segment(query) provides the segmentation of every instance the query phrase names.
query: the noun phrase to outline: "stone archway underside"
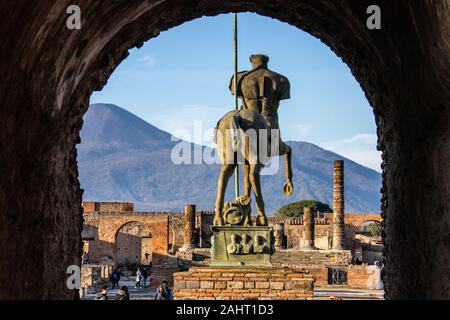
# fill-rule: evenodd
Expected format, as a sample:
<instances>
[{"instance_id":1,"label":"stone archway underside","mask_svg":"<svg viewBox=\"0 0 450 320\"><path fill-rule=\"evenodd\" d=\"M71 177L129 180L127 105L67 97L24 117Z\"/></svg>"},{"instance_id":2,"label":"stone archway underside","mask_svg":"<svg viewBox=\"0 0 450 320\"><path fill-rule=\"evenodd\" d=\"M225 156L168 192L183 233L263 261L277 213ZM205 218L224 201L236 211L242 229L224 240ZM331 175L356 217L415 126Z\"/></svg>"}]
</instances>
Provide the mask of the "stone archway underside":
<instances>
[{"instance_id":1,"label":"stone archway underside","mask_svg":"<svg viewBox=\"0 0 450 320\"><path fill-rule=\"evenodd\" d=\"M81 194L77 177L76 146L91 91L102 87L113 70L127 55L127 50L157 35L162 31L197 17L235 11L252 11L290 23L318 37L333 49L349 66L362 87L375 111L379 136L379 147L383 152L383 174L384 180L382 206L386 229L385 239L389 298L450 298L450 165L449 121L450 82L450 2L443 0L418 1L314 0L293 1L273 0L214 1L210 0L120 0L116 1L74 0L0 1L0 10L3 14L0 24L0 123L0 249L0 298L21 298L52 299L72 298L76 295L65 288L65 270L69 265L80 263ZM366 8L375 2L382 7L382 31L369 31L365 26ZM82 9L83 24L80 32L66 29L66 7L77 3Z\"/></svg>"}]
</instances>

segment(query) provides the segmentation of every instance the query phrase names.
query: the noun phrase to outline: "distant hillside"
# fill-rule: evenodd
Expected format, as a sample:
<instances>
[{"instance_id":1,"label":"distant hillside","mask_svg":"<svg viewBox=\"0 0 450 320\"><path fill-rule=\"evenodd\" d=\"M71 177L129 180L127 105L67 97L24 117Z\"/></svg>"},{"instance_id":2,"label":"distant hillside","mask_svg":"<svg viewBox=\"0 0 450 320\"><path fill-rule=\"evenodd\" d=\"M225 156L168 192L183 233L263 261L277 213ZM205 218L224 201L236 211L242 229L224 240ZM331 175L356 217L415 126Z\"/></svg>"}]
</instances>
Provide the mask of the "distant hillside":
<instances>
[{"instance_id":1,"label":"distant hillside","mask_svg":"<svg viewBox=\"0 0 450 320\"><path fill-rule=\"evenodd\" d=\"M185 203L195 203L200 210L213 210L220 165L174 165L171 160L171 150L178 142L171 141L171 135L147 123L141 119L119 107L112 105L92 104L84 118L85 122L81 135L82 142L78 149L78 157L81 185L85 191L83 199L101 201L133 201L139 210L182 210ZM293 149L293 164L294 182L296 189L294 196L288 198L283 195L281 189L284 182L283 167L276 176L262 176L262 183L267 212L272 213L285 204L300 199L317 199L332 206L333 176L333 160L346 159L345 172L345 191L346 211L361 212L379 212L379 204L381 180L380 174L334 153L322 149L315 145L303 142L289 142ZM230 183L227 199L233 199L234 184Z\"/></svg>"}]
</instances>

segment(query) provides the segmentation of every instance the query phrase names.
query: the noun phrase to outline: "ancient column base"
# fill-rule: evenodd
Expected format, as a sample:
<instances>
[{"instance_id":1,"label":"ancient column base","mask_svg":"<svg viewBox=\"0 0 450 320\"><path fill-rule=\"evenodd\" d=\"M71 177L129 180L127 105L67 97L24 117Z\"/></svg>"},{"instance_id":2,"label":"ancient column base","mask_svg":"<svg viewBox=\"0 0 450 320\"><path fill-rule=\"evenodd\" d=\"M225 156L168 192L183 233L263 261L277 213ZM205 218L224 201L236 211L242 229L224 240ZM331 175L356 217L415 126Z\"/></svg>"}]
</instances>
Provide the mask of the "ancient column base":
<instances>
[{"instance_id":1,"label":"ancient column base","mask_svg":"<svg viewBox=\"0 0 450 320\"><path fill-rule=\"evenodd\" d=\"M174 274L174 300L304 300L313 298L314 284L315 281L312 275L296 272L291 269L286 268L250 267L198 267L190 269L188 272L179 272Z\"/></svg>"}]
</instances>

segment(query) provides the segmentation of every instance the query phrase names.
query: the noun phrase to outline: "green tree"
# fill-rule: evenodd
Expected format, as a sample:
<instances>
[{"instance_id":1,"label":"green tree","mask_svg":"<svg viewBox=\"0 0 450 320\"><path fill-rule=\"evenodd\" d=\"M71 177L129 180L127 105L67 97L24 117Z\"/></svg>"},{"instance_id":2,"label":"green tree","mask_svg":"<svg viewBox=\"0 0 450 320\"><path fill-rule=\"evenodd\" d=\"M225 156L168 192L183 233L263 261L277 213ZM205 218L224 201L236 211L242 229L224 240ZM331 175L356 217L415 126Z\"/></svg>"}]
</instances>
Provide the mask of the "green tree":
<instances>
[{"instance_id":1,"label":"green tree","mask_svg":"<svg viewBox=\"0 0 450 320\"><path fill-rule=\"evenodd\" d=\"M366 226L365 230L367 235L374 237L378 237L381 236L382 228L380 224L376 222L372 222Z\"/></svg>"},{"instance_id":2,"label":"green tree","mask_svg":"<svg viewBox=\"0 0 450 320\"><path fill-rule=\"evenodd\" d=\"M292 218L297 218L302 216L303 214L304 207L309 207L315 212L319 211L320 212L333 212L329 205L316 200L302 200L300 201L294 202L284 206L277 211L276 215L277 217Z\"/></svg>"}]
</instances>

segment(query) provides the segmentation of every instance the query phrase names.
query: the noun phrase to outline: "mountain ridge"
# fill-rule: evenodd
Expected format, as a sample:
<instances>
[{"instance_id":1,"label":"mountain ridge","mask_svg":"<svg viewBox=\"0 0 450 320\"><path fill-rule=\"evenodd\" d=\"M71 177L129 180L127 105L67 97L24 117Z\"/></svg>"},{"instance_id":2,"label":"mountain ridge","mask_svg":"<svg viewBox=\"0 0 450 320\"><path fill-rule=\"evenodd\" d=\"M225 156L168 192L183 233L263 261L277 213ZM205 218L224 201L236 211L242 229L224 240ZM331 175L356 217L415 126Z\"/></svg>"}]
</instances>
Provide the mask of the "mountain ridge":
<instances>
[{"instance_id":1,"label":"mountain ridge","mask_svg":"<svg viewBox=\"0 0 450 320\"><path fill-rule=\"evenodd\" d=\"M198 210L213 210L220 165L174 165L170 157L173 147L179 143L172 140L172 135L159 129L120 107L110 104L93 104L84 117L85 122L81 134L81 143L78 147L78 157L81 187L85 190L84 199L95 201L130 201L135 203L137 209L156 211L181 211L185 203L197 204ZM381 177L378 172L362 166L351 160L307 142L289 141L293 151L292 162L295 190L294 196L289 198L283 196L281 189L284 182L283 166L285 161L280 161L280 171L274 176L262 176L262 186L267 212L272 213L285 204L302 199L317 199L332 206L333 178L333 160L345 160L345 189L346 211L361 212L378 212L381 182ZM229 183L226 200L233 198L233 184ZM203 151L210 148L202 146Z\"/></svg>"}]
</instances>

